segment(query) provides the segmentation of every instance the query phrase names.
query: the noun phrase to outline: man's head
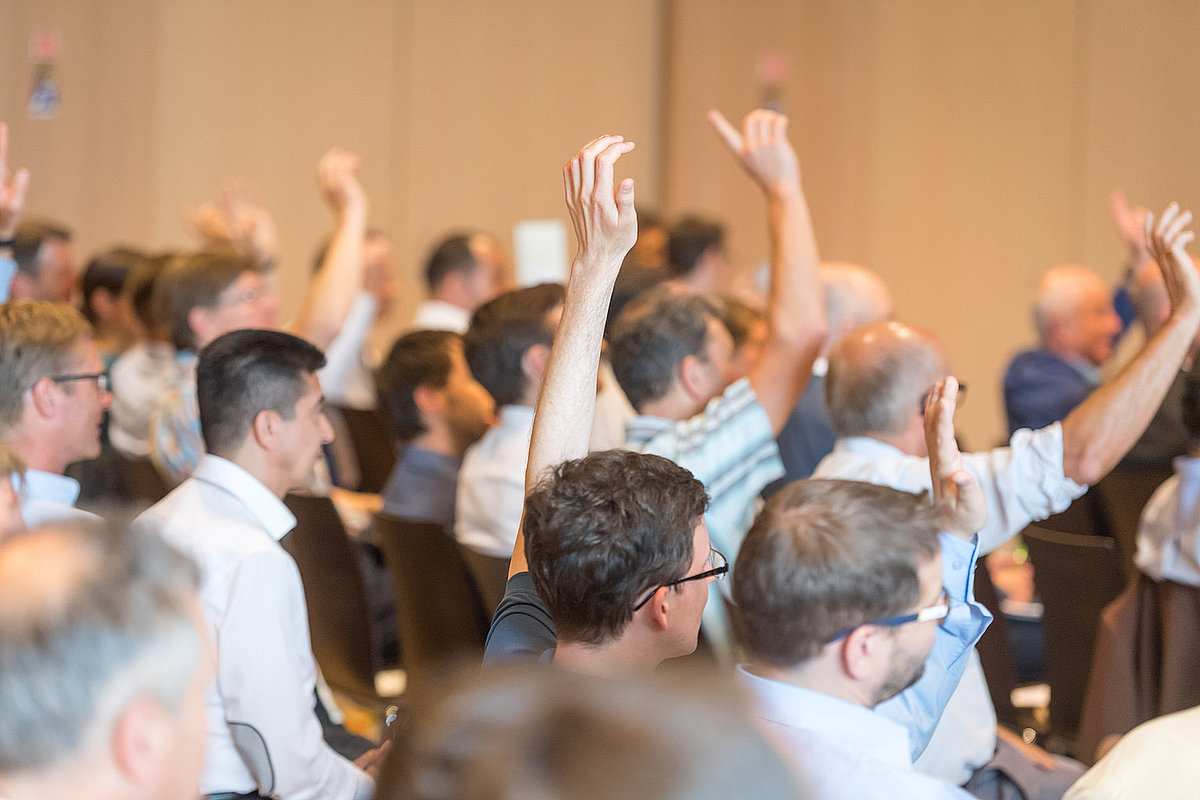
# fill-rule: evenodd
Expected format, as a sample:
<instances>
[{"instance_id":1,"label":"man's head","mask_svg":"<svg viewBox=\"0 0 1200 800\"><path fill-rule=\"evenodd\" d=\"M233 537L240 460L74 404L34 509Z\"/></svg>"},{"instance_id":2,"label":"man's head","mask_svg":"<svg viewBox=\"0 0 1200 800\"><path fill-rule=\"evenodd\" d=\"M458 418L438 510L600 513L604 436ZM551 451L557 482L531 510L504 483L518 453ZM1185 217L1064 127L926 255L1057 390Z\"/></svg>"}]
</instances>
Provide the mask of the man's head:
<instances>
[{"instance_id":1,"label":"man's head","mask_svg":"<svg viewBox=\"0 0 1200 800\"><path fill-rule=\"evenodd\" d=\"M708 292L717 291L727 263L724 245L724 232L720 222L689 214L670 227L668 239L668 267L672 278L686 282L697 291Z\"/></svg>"},{"instance_id":2,"label":"man's head","mask_svg":"<svg viewBox=\"0 0 1200 800\"><path fill-rule=\"evenodd\" d=\"M434 247L426 263L425 278L431 297L473 311L502 293L511 285L508 265L499 243L488 234L458 234L447 237Z\"/></svg>"},{"instance_id":3,"label":"man's head","mask_svg":"<svg viewBox=\"0 0 1200 800\"><path fill-rule=\"evenodd\" d=\"M12 281L11 299L39 300L62 303L72 303L76 281L76 269L71 243L71 233L65 226L45 220L29 220L19 225L14 236L14 258L19 269Z\"/></svg>"},{"instance_id":4,"label":"man's head","mask_svg":"<svg viewBox=\"0 0 1200 800\"><path fill-rule=\"evenodd\" d=\"M922 421L924 398L931 387L947 373L946 358L940 343L930 332L902 323L892 321L876 323L852 330L832 350L825 386L827 403L835 430L841 436L871 436L888 440L908 454L926 456Z\"/></svg>"},{"instance_id":5,"label":"man's head","mask_svg":"<svg viewBox=\"0 0 1200 800\"><path fill-rule=\"evenodd\" d=\"M194 565L149 531L116 531L97 526L57 526L19 534L0 542L0 708L0 794L10 797L53 797L55 787L86 787L89 797L158 800L196 798L204 748L204 693L211 676L211 656L201 630L196 599L197 575Z\"/></svg>"},{"instance_id":6,"label":"man's head","mask_svg":"<svg viewBox=\"0 0 1200 800\"><path fill-rule=\"evenodd\" d=\"M709 546L703 515L708 503L703 485L682 467L656 456L612 449L558 465L526 498L523 526L531 578L554 619L559 641L600 645L621 638L636 613L654 613L662 602L677 612L658 645L661 659L693 651L710 580L678 581L707 570Z\"/></svg>"},{"instance_id":7,"label":"man's head","mask_svg":"<svg viewBox=\"0 0 1200 800\"><path fill-rule=\"evenodd\" d=\"M469 445L482 436L494 414L494 401L472 375L464 356L461 336L448 331L425 330L409 333L396 341L376 375L379 404L395 438L404 446L430 432L438 432L450 440L456 453L461 455Z\"/></svg>"},{"instance_id":8,"label":"man's head","mask_svg":"<svg viewBox=\"0 0 1200 800\"><path fill-rule=\"evenodd\" d=\"M377 300L376 313L377 318L386 317L399 292L396 274L393 243L386 233L376 229L368 229L365 236L363 252L363 289L373 295ZM333 240L331 235L323 241L315 253L312 266L314 276L323 266Z\"/></svg>"},{"instance_id":9,"label":"man's head","mask_svg":"<svg viewBox=\"0 0 1200 800\"><path fill-rule=\"evenodd\" d=\"M324 414L324 399L315 373L326 363L322 352L304 339L279 331L244 329L223 334L201 351L197 367L197 396L201 429L207 452L239 463L279 495L306 484L323 445L333 441L333 431Z\"/></svg>"},{"instance_id":10,"label":"man's head","mask_svg":"<svg viewBox=\"0 0 1200 800\"><path fill-rule=\"evenodd\" d=\"M91 337L91 328L80 313L68 305L43 301L11 301L0 306L0 426L0 436L34 468L58 473L72 462L99 456L99 429L103 414L112 402L101 360Z\"/></svg>"},{"instance_id":11,"label":"man's head","mask_svg":"<svg viewBox=\"0 0 1200 800\"><path fill-rule=\"evenodd\" d=\"M893 314L893 303L886 285L874 272L854 264L839 262L825 262L820 266L820 275L824 296L824 304L828 330L827 343L830 347L850 331L871 323L891 319Z\"/></svg>"},{"instance_id":12,"label":"man's head","mask_svg":"<svg viewBox=\"0 0 1200 800\"><path fill-rule=\"evenodd\" d=\"M733 351L723 383L728 384L748 375L761 356L768 336L768 327L764 311L759 307L734 296L724 296L722 300L723 321L732 339Z\"/></svg>"},{"instance_id":13,"label":"man's head","mask_svg":"<svg viewBox=\"0 0 1200 800\"><path fill-rule=\"evenodd\" d=\"M642 411L649 404L664 400L680 408L673 418L687 418L694 414L709 400L723 390L733 354L733 340L723 321L721 310L714 302L702 296L675 292L660 288L649 292L629 304L614 324L610 341L610 356L616 379L636 410Z\"/></svg>"},{"instance_id":14,"label":"man's head","mask_svg":"<svg viewBox=\"0 0 1200 800\"><path fill-rule=\"evenodd\" d=\"M278 302L273 289L252 258L229 250L203 250L181 257L170 265L167 272L155 285L155 307L160 310L174 346L181 350L198 351L223 333L244 328L275 328Z\"/></svg>"},{"instance_id":15,"label":"man's head","mask_svg":"<svg viewBox=\"0 0 1200 800\"><path fill-rule=\"evenodd\" d=\"M1034 318L1041 348L1067 359L1081 359L1095 366L1103 365L1111 356L1114 337L1120 332L1121 323L1113 308L1110 292L1101 279L1092 271L1078 265L1063 265L1047 271L1041 280L1034 308Z\"/></svg>"},{"instance_id":16,"label":"man's head","mask_svg":"<svg viewBox=\"0 0 1200 800\"><path fill-rule=\"evenodd\" d=\"M792 483L772 497L748 533L737 556L733 579L734 618L741 641L753 663L787 672L822 660L833 667L837 680L858 687L851 693L871 707L906 688L919 678L935 637L932 623L878 624L936 604L942 596L940 549L936 513L925 498L882 486L846 481L809 480Z\"/></svg>"},{"instance_id":17,"label":"man's head","mask_svg":"<svg viewBox=\"0 0 1200 800\"><path fill-rule=\"evenodd\" d=\"M507 292L477 308L464 338L464 352L471 371L499 406L517 404L534 405L540 387L565 296L565 288L560 284L542 284L537 286Z\"/></svg>"}]
</instances>

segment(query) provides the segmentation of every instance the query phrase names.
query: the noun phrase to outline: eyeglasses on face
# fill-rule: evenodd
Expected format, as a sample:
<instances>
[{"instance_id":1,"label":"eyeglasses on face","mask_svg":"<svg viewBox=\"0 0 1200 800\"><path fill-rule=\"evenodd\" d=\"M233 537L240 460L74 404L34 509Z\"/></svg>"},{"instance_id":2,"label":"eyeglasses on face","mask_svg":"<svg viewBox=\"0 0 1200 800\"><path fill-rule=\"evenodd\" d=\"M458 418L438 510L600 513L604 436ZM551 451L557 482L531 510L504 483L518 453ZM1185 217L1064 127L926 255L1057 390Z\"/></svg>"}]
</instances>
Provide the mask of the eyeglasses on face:
<instances>
[{"instance_id":1,"label":"eyeglasses on face","mask_svg":"<svg viewBox=\"0 0 1200 800\"><path fill-rule=\"evenodd\" d=\"M829 644L847 636L858 628L866 625L888 627L896 627L915 622L941 621L947 617L951 607L951 603L947 590L943 587L937 602L933 605L920 610L914 613L884 618L860 624L841 630L828 640Z\"/></svg>"},{"instance_id":2,"label":"eyeglasses on face","mask_svg":"<svg viewBox=\"0 0 1200 800\"><path fill-rule=\"evenodd\" d=\"M67 374L55 376L50 376L50 380L55 383L66 383L78 381L93 381L101 392L106 392L110 391L110 375L105 371L100 372Z\"/></svg>"},{"instance_id":3,"label":"eyeglasses on face","mask_svg":"<svg viewBox=\"0 0 1200 800\"><path fill-rule=\"evenodd\" d=\"M259 302L267 293L266 288L248 288L230 297L220 301L219 306L223 308L244 304L253 304Z\"/></svg>"},{"instance_id":4,"label":"eyeglasses on face","mask_svg":"<svg viewBox=\"0 0 1200 800\"><path fill-rule=\"evenodd\" d=\"M702 580L710 578L722 579L729 572L729 566L726 557L718 551L710 547L710 551L707 562L711 569L689 576L655 586L652 592L634 606L633 611L636 612L646 605L660 588L668 588L692 581Z\"/></svg>"}]
</instances>

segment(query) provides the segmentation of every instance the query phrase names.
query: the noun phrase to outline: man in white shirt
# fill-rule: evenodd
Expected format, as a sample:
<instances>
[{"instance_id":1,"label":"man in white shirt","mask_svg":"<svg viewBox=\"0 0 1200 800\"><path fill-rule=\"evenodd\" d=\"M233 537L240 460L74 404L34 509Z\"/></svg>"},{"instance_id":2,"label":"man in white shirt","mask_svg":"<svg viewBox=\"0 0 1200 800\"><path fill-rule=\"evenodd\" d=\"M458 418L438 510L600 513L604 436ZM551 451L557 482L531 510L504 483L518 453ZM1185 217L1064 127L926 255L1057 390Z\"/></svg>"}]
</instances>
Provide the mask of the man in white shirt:
<instances>
[{"instance_id":1,"label":"man in white shirt","mask_svg":"<svg viewBox=\"0 0 1200 800\"><path fill-rule=\"evenodd\" d=\"M14 300L0 306L0 359L5 377L0 383L0 438L27 466L21 490L21 512L27 526L33 527L43 523L91 515L73 508L80 491L79 483L63 474L69 463L98 457L100 450L100 427L104 412L111 404L107 377L91 334L91 328L81 314L70 306L58 303Z\"/></svg>"},{"instance_id":2,"label":"man in white shirt","mask_svg":"<svg viewBox=\"0 0 1200 800\"><path fill-rule=\"evenodd\" d=\"M1200 325L1200 282L1179 232L1192 218L1171 205L1151 238L1172 300L1171 317L1122 372L1094 392L1062 421L1036 431L1017 430L1008 447L964 455L964 468L975 477L987 499L990 517L979 533L981 555L990 552L1032 522L1062 510L1111 469L1135 443L1157 409ZM947 372L945 351L933 334L893 321L860 328L843 339L831 354L826 397L840 437L833 453L820 463L813 477L861 480L914 492L930 488L922 419L923 400L933 383ZM1040 751L1025 751L1013 735L995 726L995 715L978 660L974 659L926 751L916 748L917 768L952 782L1012 780L1029 791L1050 791L1045 797L1061 796L1080 766L1056 764Z\"/></svg>"},{"instance_id":3,"label":"man in white shirt","mask_svg":"<svg viewBox=\"0 0 1200 800\"><path fill-rule=\"evenodd\" d=\"M450 235L435 246L426 263L425 276L429 297L418 307L410 328L415 329L447 330L460 334L465 334L474 311L511 287L510 271L502 250L497 240L485 233Z\"/></svg>"},{"instance_id":4,"label":"man in white shirt","mask_svg":"<svg viewBox=\"0 0 1200 800\"><path fill-rule=\"evenodd\" d=\"M66 800L85 796L99 800L195 800L204 749L203 693L212 675L212 653L201 627L196 603L196 567L157 537L90 524L58 524L0 540L0 763L0 795L11 800Z\"/></svg>"},{"instance_id":5,"label":"man in white shirt","mask_svg":"<svg viewBox=\"0 0 1200 800\"><path fill-rule=\"evenodd\" d=\"M207 691L208 753L201 784L204 794L235 793L277 797L364 800L374 789L370 776L326 746L313 706L317 672L310 645L302 584L295 563L277 542L296 524L281 498L287 491L305 485L323 445L332 440L332 430L323 412L324 399L315 373L325 362L320 350L304 340L279 331L239 330L220 336L201 352L197 369L197 395L201 426L207 451L191 478L138 518L196 560L201 573L200 600L207 626L218 645L216 678ZM370 767L379 754L373 750L355 763Z\"/></svg>"},{"instance_id":6,"label":"man in white shirt","mask_svg":"<svg viewBox=\"0 0 1200 800\"><path fill-rule=\"evenodd\" d=\"M739 670L739 680L749 692L761 729L792 765L806 797L828 800L875 798L968 798L963 790L912 771L910 742L924 738L952 693L970 652L992 616L972 598L971 581L976 551L974 534L987 512L976 484L962 468L953 437L954 378L936 388L930 407L930 430L939 458L934 459L936 508L921 496L857 482L812 480L792 483L772 498L746 537L733 572L734 615L749 662ZM880 703L894 697L904 713L889 716L875 710Z\"/></svg>"},{"instance_id":7,"label":"man in white shirt","mask_svg":"<svg viewBox=\"0 0 1200 800\"><path fill-rule=\"evenodd\" d=\"M565 291L561 284L545 284L505 293L481 307L476 313L464 339L464 354L473 374L495 401L498 423L466 451L459 474L456 504L455 536L459 542L485 555L507 558L512 551L525 497L524 477L536 403L561 314Z\"/></svg>"}]
</instances>

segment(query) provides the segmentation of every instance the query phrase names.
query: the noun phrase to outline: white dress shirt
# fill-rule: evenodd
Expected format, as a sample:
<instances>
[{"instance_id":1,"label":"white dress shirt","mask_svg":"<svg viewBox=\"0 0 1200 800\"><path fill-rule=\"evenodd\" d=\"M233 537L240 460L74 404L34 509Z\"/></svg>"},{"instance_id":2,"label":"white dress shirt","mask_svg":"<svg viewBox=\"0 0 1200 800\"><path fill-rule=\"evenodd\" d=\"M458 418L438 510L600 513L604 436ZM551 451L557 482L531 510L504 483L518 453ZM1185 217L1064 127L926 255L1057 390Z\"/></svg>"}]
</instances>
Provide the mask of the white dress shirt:
<instances>
[{"instance_id":1,"label":"white dress shirt","mask_svg":"<svg viewBox=\"0 0 1200 800\"><path fill-rule=\"evenodd\" d=\"M534 416L534 407L519 405L506 405L499 408L497 424L466 451L459 474L456 501L455 537L460 543L486 555L506 558L511 557L521 519L525 494L524 480Z\"/></svg>"},{"instance_id":2,"label":"white dress shirt","mask_svg":"<svg viewBox=\"0 0 1200 800\"><path fill-rule=\"evenodd\" d=\"M365 358L365 348L378 314L378 300L374 294L366 291L359 291L338 333L325 351L326 364L317 374L323 392L328 402L353 408L370 409L377 405L372 375Z\"/></svg>"},{"instance_id":3,"label":"white dress shirt","mask_svg":"<svg viewBox=\"0 0 1200 800\"><path fill-rule=\"evenodd\" d=\"M1087 489L1064 476L1062 464L1063 441L1060 423L1037 431L1019 430L1013 435L1009 446L983 452L963 454L963 467L975 477L988 503L988 521L978 535L981 556L995 549L1032 522L1063 510ZM978 657L974 655L927 748L916 762L916 769L957 785L965 783L974 771L991 760L996 748L996 715ZM928 460L905 454L889 444L867 437L846 437L838 440L834 451L819 464L812 477L859 480L912 492L932 489Z\"/></svg>"},{"instance_id":4,"label":"white dress shirt","mask_svg":"<svg viewBox=\"0 0 1200 800\"><path fill-rule=\"evenodd\" d=\"M1168 580L1191 586L1200 586L1200 502L1200 458L1181 457L1174 460L1174 474L1157 489L1142 512L1137 538L1136 562L1139 569L1154 580Z\"/></svg>"},{"instance_id":5,"label":"white dress shirt","mask_svg":"<svg viewBox=\"0 0 1200 800\"><path fill-rule=\"evenodd\" d=\"M443 301L428 298L419 305L410 326L410 330L446 330L460 334L464 334L469 326L472 312L459 306Z\"/></svg>"},{"instance_id":6,"label":"white dress shirt","mask_svg":"<svg viewBox=\"0 0 1200 800\"><path fill-rule=\"evenodd\" d=\"M95 520L95 515L74 507L80 492L80 484L72 478L66 476L33 469L26 469L23 480L19 475L12 475L13 485L18 494L18 500L22 517L26 526L31 529L49 523L79 520Z\"/></svg>"},{"instance_id":7,"label":"white dress shirt","mask_svg":"<svg viewBox=\"0 0 1200 800\"><path fill-rule=\"evenodd\" d=\"M1157 800L1194 800L1200 786L1200 759L1195 758L1196 746L1200 739L1200 706L1160 717L1140 725L1122 738L1104 758L1080 778L1064 796L1062 800L1141 800L1148 797Z\"/></svg>"},{"instance_id":8,"label":"white dress shirt","mask_svg":"<svg viewBox=\"0 0 1200 800\"><path fill-rule=\"evenodd\" d=\"M296 564L277 542L295 525L295 518L277 497L245 470L222 458L206 454L190 478L138 518L196 561L201 574L200 603L217 655L217 674L206 695L207 751L200 793L254 792L287 800L366 800L374 789L370 777L326 746L314 711L316 670L311 648L303 589Z\"/></svg>"}]
</instances>

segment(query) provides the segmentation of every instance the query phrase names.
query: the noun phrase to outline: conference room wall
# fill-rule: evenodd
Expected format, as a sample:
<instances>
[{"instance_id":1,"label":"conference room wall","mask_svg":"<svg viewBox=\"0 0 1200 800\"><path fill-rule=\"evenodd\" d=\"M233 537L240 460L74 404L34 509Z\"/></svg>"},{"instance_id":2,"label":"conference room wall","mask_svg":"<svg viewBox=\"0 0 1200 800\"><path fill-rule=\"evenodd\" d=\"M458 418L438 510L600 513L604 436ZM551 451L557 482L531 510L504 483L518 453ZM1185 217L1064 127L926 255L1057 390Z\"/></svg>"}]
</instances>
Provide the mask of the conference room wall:
<instances>
[{"instance_id":1,"label":"conference room wall","mask_svg":"<svg viewBox=\"0 0 1200 800\"><path fill-rule=\"evenodd\" d=\"M294 310L313 247L331 225L314 187L313 166L324 148L337 142L361 153L374 224L394 234L406 287L396 321L404 319L420 296L419 261L432 239L449 227L472 226L507 235L521 218L565 218L557 169L581 142L602 131L622 132L640 143L624 168L638 180L639 201L672 214L691 209L716 214L729 222L733 255L742 267L759 263L766 253L760 201L706 129L702 113L713 105L735 118L763 99L758 60L777 53L789 63L779 100L791 116L823 255L872 265L893 285L899 316L930 327L949 340L955 369L972 387L962 426L971 444L982 447L1000 436L999 375L1010 353L1033 338L1027 310L1038 272L1055 263L1080 260L1116 281L1124 252L1107 219L1107 191L1122 185L1142 204L1196 203L1199 70L1191 46L1200 31L1200 6L1171 2L981 2L633 0L603 4L525 0L354 0L350 2L185 0L0 0L0 116L13 126L13 160L35 170L30 208L72 223L82 252L117 241L183 247L189 210L215 193L223 175L245 175L280 223L284 311ZM43 26L61 31L62 109L55 120L29 120L24 112L32 73L28 37Z\"/></svg>"}]
</instances>

